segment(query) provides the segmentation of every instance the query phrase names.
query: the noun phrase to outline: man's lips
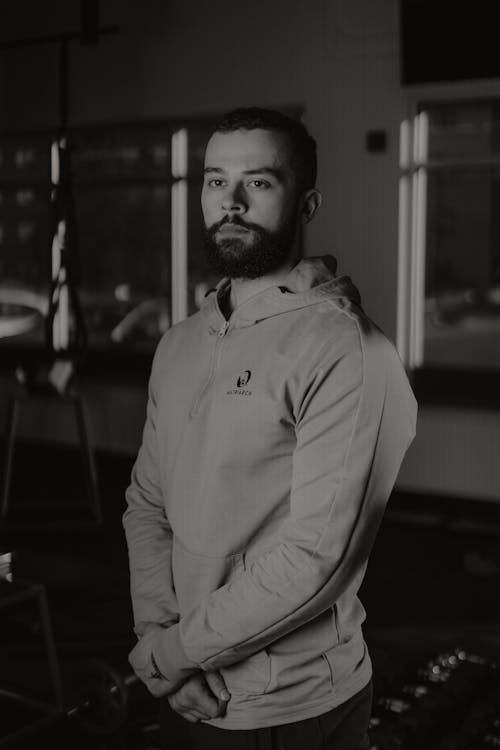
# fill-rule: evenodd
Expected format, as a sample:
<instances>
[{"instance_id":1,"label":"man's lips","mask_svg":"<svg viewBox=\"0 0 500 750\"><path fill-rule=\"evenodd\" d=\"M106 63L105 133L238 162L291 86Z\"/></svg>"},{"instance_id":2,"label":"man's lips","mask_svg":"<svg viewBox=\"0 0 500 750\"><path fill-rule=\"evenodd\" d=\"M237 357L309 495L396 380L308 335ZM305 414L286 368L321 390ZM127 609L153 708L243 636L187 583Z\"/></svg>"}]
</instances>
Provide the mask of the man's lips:
<instances>
[{"instance_id":1,"label":"man's lips","mask_svg":"<svg viewBox=\"0 0 500 750\"><path fill-rule=\"evenodd\" d=\"M226 223L217 229L217 234L236 234L243 233L251 231L245 227L238 224Z\"/></svg>"}]
</instances>

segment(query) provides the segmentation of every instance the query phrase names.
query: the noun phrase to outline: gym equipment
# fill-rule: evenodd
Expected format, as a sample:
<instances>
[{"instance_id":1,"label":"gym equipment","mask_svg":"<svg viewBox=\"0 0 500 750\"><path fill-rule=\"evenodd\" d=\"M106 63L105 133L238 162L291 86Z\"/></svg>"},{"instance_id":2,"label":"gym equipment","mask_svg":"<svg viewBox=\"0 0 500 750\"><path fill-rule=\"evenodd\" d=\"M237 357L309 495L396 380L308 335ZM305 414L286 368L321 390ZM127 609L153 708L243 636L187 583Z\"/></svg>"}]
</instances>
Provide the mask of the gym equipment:
<instances>
[{"instance_id":1,"label":"gym equipment","mask_svg":"<svg viewBox=\"0 0 500 750\"><path fill-rule=\"evenodd\" d=\"M68 403L74 407L84 466L87 495L97 526L102 524L102 514L93 454L88 438L83 399L74 378L77 363L81 361L87 349L87 330L79 295L80 268L70 155L71 145L69 122L70 89L69 82L69 47L71 42L77 40L86 45L97 45L100 36L119 31L117 26L99 26L99 0L80 0L80 30L12 40L0 40L0 50L57 44L58 50L58 107L59 119L58 132L52 143L51 152L50 201L51 205L50 260L48 269L49 285L48 306L45 316L45 351L38 371L32 378L26 370L22 375L22 390L19 397L15 395L10 400L6 430L5 470L0 505L0 521L5 522L9 504L10 478L15 436L18 404L29 397L41 395L38 380L44 381L45 391L51 396L59 396L62 403ZM0 306L0 336L24 333L40 321L40 312L5 304Z\"/></svg>"},{"instance_id":2,"label":"gym equipment","mask_svg":"<svg viewBox=\"0 0 500 750\"><path fill-rule=\"evenodd\" d=\"M18 610L19 606L34 606L35 615L30 619L41 637L46 668L45 673L46 684L50 694L41 700L29 694L20 694L4 687L4 681L7 677L3 668L0 676L0 702L7 705L8 711L2 710L2 720L0 728L0 748L11 741L20 739L28 734L32 734L52 723L59 717L63 707L63 688L59 664L45 588L42 584L18 580L12 581L11 559L8 564L7 574L0 579L0 610ZM10 722L11 715L20 713L27 716L19 728L19 721ZM7 620L2 611L2 622Z\"/></svg>"},{"instance_id":3,"label":"gym equipment","mask_svg":"<svg viewBox=\"0 0 500 750\"><path fill-rule=\"evenodd\" d=\"M51 182L50 186L51 220L48 309L45 321L45 340L47 352L52 359L60 357L74 361L80 358L87 348L87 332L78 292L80 270L70 157L71 143L69 128L69 108L70 98L69 75L69 46L72 41L79 40L81 44L97 46L101 36L119 31L117 26L99 26L99 0L80 0L80 28L74 31L10 40L0 40L0 50L57 44L58 48L58 105L59 123L57 136L53 141L51 151Z\"/></svg>"},{"instance_id":4,"label":"gym equipment","mask_svg":"<svg viewBox=\"0 0 500 750\"><path fill-rule=\"evenodd\" d=\"M66 380L67 372L57 372L57 362L48 371L38 369L36 378L26 386L23 381L25 377L30 379L23 368L18 368L16 375L18 382L8 401L5 430L5 441L3 463L3 478L0 483L0 525L7 525L10 508L12 504L11 489L19 415L22 406L29 406L32 401L41 400L47 409L47 404L54 400L60 405L70 409L75 422L82 463L85 497L91 513L91 522L101 527L103 520L103 515L97 470L94 453L89 436L88 420L86 402L78 387L72 385L61 394L57 389L57 383L59 376ZM48 520L44 525L49 526L52 522ZM23 518L22 525L26 528L26 522ZM66 519L66 524L70 525L70 521ZM80 526L83 521L77 521ZM57 518L58 524L62 519Z\"/></svg>"},{"instance_id":5,"label":"gym equipment","mask_svg":"<svg viewBox=\"0 0 500 750\"><path fill-rule=\"evenodd\" d=\"M407 666L401 674L388 678L383 689L376 694L369 729L372 750L478 750L500 746L500 662L456 647L453 651L442 652L431 658Z\"/></svg>"},{"instance_id":6,"label":"gym equipment","mask_svg":"<svg viewBox=\"0 0 500 750\"><path fill-rule=\"evenodd\" d=\"M140 680L132 673L122 676L117 669L103 659L95 657L80 661L72 660L66 664L64 680L54 637L45 588L42 584L19 580L14 575L14 581L7 577L0 578L0 610L18 610L19 606L32 602L35 606L35 614L16 622L27 624L32 632L39 632L42 640L44 657L48 668L42 697L35 697L36 690L19 692L12 685L17 683L17 675L10 676L2 670L0 677L0 749L63 720L71 720L78 724L79 729L90 735L106 737L114 734L124 725L128 714L129 688ZM21 677L30 685L30 671L24 672L21 660L19 669ZM35 668L39 670L43 663L39 663Z\"/></svg>"},{"instance_id":7,"label":"gym equipment","mask_svg":"<svg viewBox=\"0 0 500 750\"><path fill-rule=\"evenodd\" d=\"M122 677L118 671L105 661L100 659L90 659L82 664L77 673L79 680L78 690L81 696L76 705L65 710L65 714L70 718L74 718L83 730L92 735L103 736L111 735L118 731L125 722L128 714L128 687L138 682L137 676L132 673Z\"/></svg>"},{"instance_id":8,"label":"gym equipment","mask_svg":"<svg viewBox=\"0 0 500 750\"><path fill-rule=\"evenodd\" d=\"M74 690L78 690L79 696L74 705L67 707L61 704L59 710L53 710L33 725L32 731L39 731L42 727L46 727L67 719L77 722L79 730L96 737L108 737L116 734L128 719L129 687L139 681L134 673L122 677L119 672L106 661L97 658L88 660L79 665L75 673L78 683ZM10 700L19 706L31 709L35 707L35 702L28 699L9 690L0 689L0 700L6 703ZM0 736L0 748L3 748L25 736L30 730L24 727L19 731L14 731L4 737Z\"/></svg>"},{"instance_id":9,"label":"gym equipment","mask_svg":"<svg viewBox=\"0 0 500 750\"><path fill-rule=\"evenodd\" d=\"M0 301L0 339L25 333L36 327L42 317L38 309L21 304L9 303Z\"/></svg>"}]
</instances>

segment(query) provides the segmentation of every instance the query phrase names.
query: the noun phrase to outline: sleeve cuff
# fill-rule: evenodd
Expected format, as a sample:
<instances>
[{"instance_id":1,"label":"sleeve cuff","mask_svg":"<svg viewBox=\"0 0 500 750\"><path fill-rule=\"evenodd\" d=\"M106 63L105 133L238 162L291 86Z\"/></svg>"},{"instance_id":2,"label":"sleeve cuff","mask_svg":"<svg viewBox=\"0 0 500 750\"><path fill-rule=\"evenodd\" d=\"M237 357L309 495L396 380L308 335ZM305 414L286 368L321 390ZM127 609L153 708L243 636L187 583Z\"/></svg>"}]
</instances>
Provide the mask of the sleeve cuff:
<instances>
[{"instance_id":1,"label":"sleeve cuff","mask_svg":"<svg viewBox=\"0 0 500 750\"><path fill-rule=\"evenodd\" d=\"M164 679L170 683L172 691L178 688L189 676L195 672L200 671L201 667L196 663L189 659L185 651L180 635L179 623L167 628L155 632L153 641L151 644L151 652L155 662Z\"/></svg>"}]
</instances>

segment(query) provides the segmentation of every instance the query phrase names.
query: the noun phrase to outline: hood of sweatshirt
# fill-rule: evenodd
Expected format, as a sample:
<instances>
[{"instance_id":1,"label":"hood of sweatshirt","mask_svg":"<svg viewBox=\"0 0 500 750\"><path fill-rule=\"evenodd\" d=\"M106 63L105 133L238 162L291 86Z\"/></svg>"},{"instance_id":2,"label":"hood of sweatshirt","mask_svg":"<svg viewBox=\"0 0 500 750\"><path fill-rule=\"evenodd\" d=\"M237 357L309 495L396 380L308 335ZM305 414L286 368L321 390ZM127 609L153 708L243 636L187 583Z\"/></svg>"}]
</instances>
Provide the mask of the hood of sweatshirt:
<instances>
[{"instance_id":1,"label":"hood of sweatshirt","mask_svg":"<svg viewBox=\"0 0 500 750\"><path fill-rule=\"evenodd\" d=\"M232 312L230 322L233 327L242 327L255 324L262 320L294 310L323 302L327 299L334 300L340 307L347 308L352 306L361 307L361 300L359 292L348 275L336 276L337 261L331 254L302 259L290 272L281 285L273 285L249 298ZM219 332L223 318L217 300L230 288L231 280L224 277L205 299L201 311L207 320L211 332Z\"/></svg>"}]
</instances>

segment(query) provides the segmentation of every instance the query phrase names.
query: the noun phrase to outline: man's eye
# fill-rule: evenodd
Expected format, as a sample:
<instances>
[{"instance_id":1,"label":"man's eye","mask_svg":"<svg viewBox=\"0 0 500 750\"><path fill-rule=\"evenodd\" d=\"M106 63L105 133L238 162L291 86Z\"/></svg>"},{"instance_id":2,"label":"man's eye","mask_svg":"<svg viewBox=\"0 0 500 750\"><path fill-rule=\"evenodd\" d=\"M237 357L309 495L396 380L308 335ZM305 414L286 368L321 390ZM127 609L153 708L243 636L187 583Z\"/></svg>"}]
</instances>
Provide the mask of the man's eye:
<instances>
[{"instance_id":1,"label":"man's eye","mask_svg":"<svg viewBox=\"0 0 500 750\"><path fill-rule=\"evenodd\" d=\"M207 184L211 187L221 187L223 184L223 180L222 180L218 178L213 178L209 180L208 180Z\"/></svg>"},{"instance_id":2,"label":"man's eye","mask_svg":"<svg viewBox=\"0 0 500 750\"><path fill-rule=\"evenodd\" d=\"M250 183L253 187L260 188L265 188L263 189L270 187L270 183L264 180L260 179L255 179L250 182Z\"/></svg>"}]
</instances>

